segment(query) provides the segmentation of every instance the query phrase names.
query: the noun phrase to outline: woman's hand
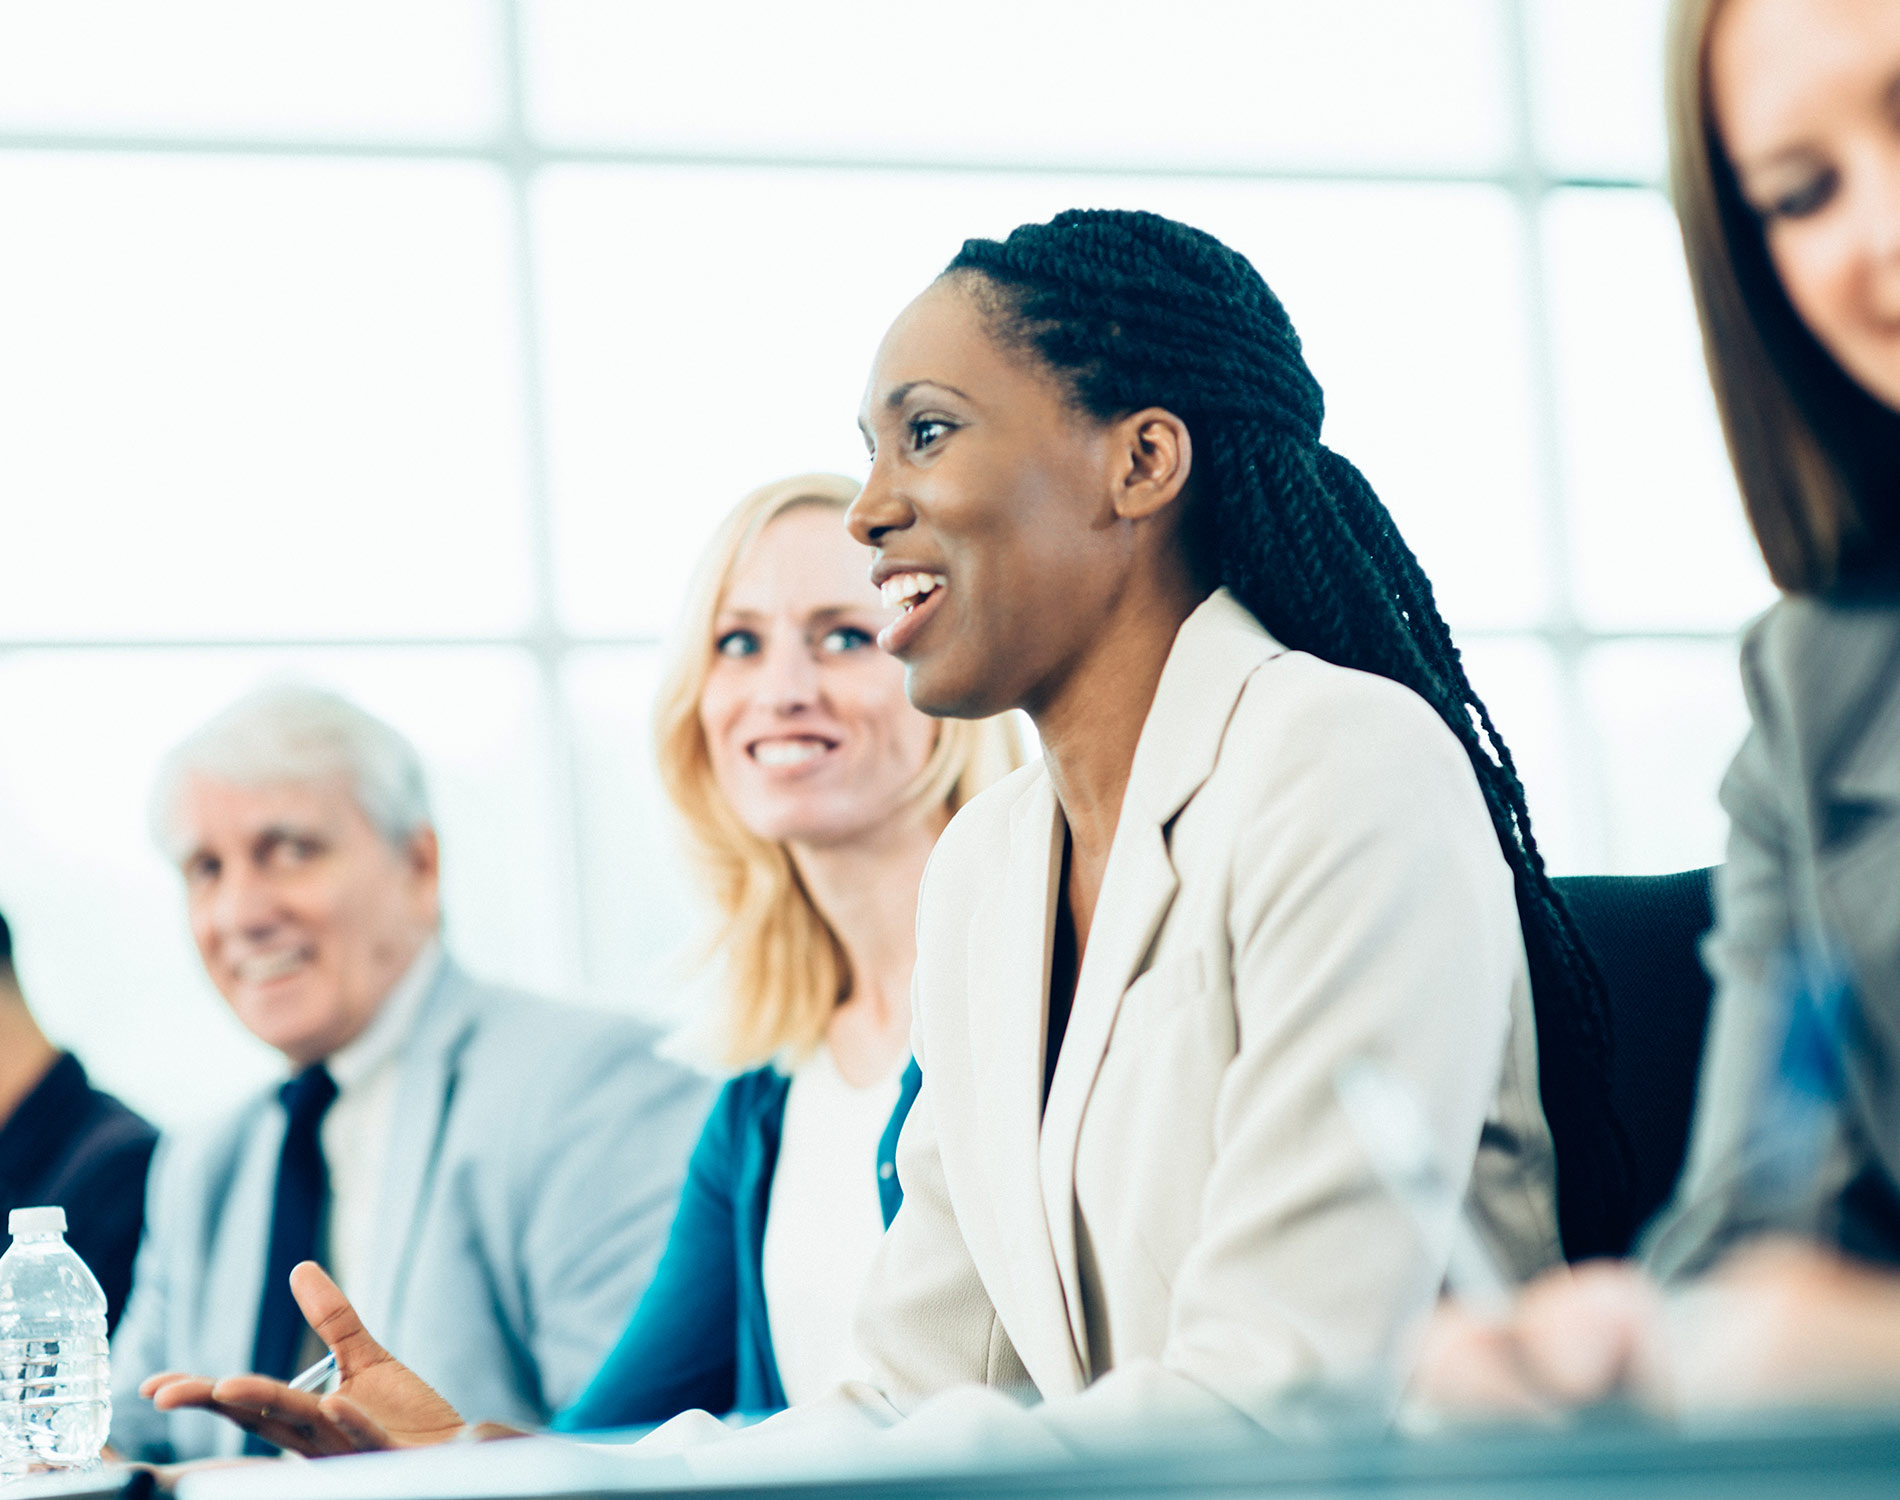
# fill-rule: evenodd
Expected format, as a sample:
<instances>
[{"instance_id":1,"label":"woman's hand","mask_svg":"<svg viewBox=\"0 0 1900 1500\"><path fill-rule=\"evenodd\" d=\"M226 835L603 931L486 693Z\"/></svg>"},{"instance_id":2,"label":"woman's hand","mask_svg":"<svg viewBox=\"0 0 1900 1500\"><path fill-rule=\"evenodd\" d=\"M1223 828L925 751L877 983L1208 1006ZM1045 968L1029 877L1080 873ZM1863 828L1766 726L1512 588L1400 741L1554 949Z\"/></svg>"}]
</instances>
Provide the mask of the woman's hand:
<instances>
[{"instance_id":1,"label":"woman's hand","mask_svg":"<svg viewBox=\"0 0 1900 1500\"><path fill-rule=\"evenodd\" d=\"M1633 1262L1598 1262L1548 1273L1526 1288L1505 1321L1488 1322L1449 1302L1433 1314L1413 1380L1412 1399L1428 1413L1455 1418L1550 1417L1604 1400L1626 1398L1662 1415L1822 1403L1838 1405L1900 1398L1900 1278L1807 1242L1777 1237L1754 1241L1684 1290L1665 1295Z\"/></svg>"},{"instance_id":2,"label":"woman's hand","mask_svg":"<svg viewBox=\"0 0 1900 1500\"><path fill-rule=\"evenodd\" d=\"M1440 1304L1426 1330L1413 1380L1412 1399L1430 1413L1455 1418L1552 1418L1564 1411L1622 1395L1636 1394L1655 1383L1662 1321L1662 1297L1642 1271L1630 1262L1600 1261L1552 1270L1527 1286L1503 1321L1481 1318L1452 1300Z\"/></svg>"},{"instance_id":3,"label":"woman's hand","mask_svg":"<svg viewBox=\"0 0 1900 1500\"><path fill-rule=\"evenodd\" d=\"M1890 1404L1900 1397L1900 1278L1889 1270L1801 1240L1777 1237L1760 1240L1735 1253L1704 1280L1668 1302L1666 1333L1669 1386L1656 1403L1680 1410L1726 1410L1766 1406Z\"/></svg>"},{"instance_id":4,"label":"woman's hand","mask_svg":"<svg viewBox=\"0 0 1900 1500\"><path fill-rule=\"evenodd\" d=\"M355 1311L332 1280L313 1262L303 1262L290 1273L291 1290L307 1320L335 1356L341 1381L330 1395L296 1391L283 1381L256 1375L240 1375L217 1380L175 1372L156 1373L141 1384L140 1393L164 1412L193 1406L215 1412L277 1447L311 1457L434 1444L465 1436L463 1418L422 1379L388 1353L364 1329Z\"/></svg>"}]
</instances>

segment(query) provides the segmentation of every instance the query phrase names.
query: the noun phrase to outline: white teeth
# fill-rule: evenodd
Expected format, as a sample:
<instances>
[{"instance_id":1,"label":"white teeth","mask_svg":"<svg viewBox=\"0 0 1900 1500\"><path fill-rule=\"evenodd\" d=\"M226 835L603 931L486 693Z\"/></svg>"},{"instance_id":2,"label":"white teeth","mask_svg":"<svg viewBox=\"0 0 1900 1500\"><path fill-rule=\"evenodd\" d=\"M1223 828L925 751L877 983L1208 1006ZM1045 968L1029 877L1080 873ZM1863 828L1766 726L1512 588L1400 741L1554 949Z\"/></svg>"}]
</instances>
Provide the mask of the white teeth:
<instances>
[{"instance_id":1,"label":"white teeth","mask_svg":"<svg viewBox=\"0 0 1900 1500\"><path fill-rule=\"evenodd\" d=\"M823 753L828 747L821 742L807 739L781 739L758 742L751 752L758 763L767 767L781 767L801 764Z\"/></svg>"},{"instance_id":2,"label":"white teeth","mask_svg":"<svg viewBox=\"0 0 1900 1500\"><path fill-rule=\"evenodd\" d=\"M239 979L248 983L266 983L295 972L309 961L308 950L296 949L276 953L254 956L241 960L234 965Z\"/></svg>"},{"instance_id":3,"label":"white teeth","mask_svg":"<svg viewBox=\"0 0 1900 1500\"><path fill-rule=\"evenodd\" d=\"M893 576L881 585L881 598L885 606L910 606L939 588L947 585L947 577L943 575L912 572Z\"/></svg>"}]
</instances>

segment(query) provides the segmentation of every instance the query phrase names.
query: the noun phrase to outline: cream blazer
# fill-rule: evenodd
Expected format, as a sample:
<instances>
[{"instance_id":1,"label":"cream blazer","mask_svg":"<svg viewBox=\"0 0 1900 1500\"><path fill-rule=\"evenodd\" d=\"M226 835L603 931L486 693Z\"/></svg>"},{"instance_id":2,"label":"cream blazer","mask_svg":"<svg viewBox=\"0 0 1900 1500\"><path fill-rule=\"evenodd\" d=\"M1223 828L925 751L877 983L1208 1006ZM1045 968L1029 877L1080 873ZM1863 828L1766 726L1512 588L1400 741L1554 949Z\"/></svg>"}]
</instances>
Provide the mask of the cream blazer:
<instances>
[{"instance_id":1,"label":"cream blazer","mask_svg":"<svg viewBox=\"0 0 1900 1500\"><path fill-rule=\"evenodd\" d=\"M940 839L920 895L913 1040L924 1083L897 1150L905 1200L874 1265L857 1329L883 1395L900 1411L971 1381L1102 1420L1235 1412L1273 1428L1290 1391L1395 1374L1408 1335L1441 1290L1451 1215L1427 1237L1380 1185L1333 1093L1337 1068L1371 1057L1418 1091L1447 1171L1468 1182L1468 1205L1504 1266L1522 1278L1558 1261L1553 1152L1539 1101L1528 975L1512 883L1466 753L1429 705L1405 687L1283 648L1223 589L1204 602L1179 630L1139 742L1045 1113L1041 1101L1050 951L1065 826L1046 771L1029 765L967 805Z\"/></svg>"}]
</instances>

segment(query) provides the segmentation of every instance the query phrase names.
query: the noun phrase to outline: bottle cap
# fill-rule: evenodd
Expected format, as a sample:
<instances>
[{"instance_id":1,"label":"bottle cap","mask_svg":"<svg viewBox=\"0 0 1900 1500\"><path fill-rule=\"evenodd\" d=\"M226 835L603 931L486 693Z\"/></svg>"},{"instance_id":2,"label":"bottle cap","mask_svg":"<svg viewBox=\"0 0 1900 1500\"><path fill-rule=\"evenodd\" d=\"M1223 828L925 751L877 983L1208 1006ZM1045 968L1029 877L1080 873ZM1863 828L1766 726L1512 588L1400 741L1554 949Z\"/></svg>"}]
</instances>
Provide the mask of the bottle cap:
<instances>
[{"instance_id":1,"label":"bottle cap","mask_svg":"<svg viewBox=\"0 0 1900 1500\"><path fill-rule=\"evenodd\" d=\"M9 1215L8 1231L14 1237L49 1234L63 1234L68 1228L64 1208L57 1206L14 1208Z\"/></svg>"}]
</instances>

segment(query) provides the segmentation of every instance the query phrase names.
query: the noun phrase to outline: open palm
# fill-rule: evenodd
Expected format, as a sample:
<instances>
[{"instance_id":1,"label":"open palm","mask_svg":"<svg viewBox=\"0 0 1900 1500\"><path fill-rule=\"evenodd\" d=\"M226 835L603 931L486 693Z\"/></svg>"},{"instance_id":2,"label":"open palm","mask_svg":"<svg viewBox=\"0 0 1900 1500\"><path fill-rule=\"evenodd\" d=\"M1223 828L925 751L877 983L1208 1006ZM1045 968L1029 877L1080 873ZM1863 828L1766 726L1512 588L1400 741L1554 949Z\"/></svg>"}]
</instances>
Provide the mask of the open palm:
<instances>
[{"instance_id":1,"label":"open palm","mask_svg":"<svg viewBox=\"0 0 1900 1500\"><path fill-rule=\"evenodd\" d=\"M139 1388L161 1411L195 1407L213 1411L278 1447L312 1457L440 1443L464 1435L463 1417L417 1374L397 1360L370 1336L341 1290L315 1262L303 1262L290 1273L291 1290L307 1320L335 1356L341 1381L330 1395L293 1391L286 1382L255 1374L213 1379L171 1371L148 1378Z\"/></svg>"}]
</instances>

